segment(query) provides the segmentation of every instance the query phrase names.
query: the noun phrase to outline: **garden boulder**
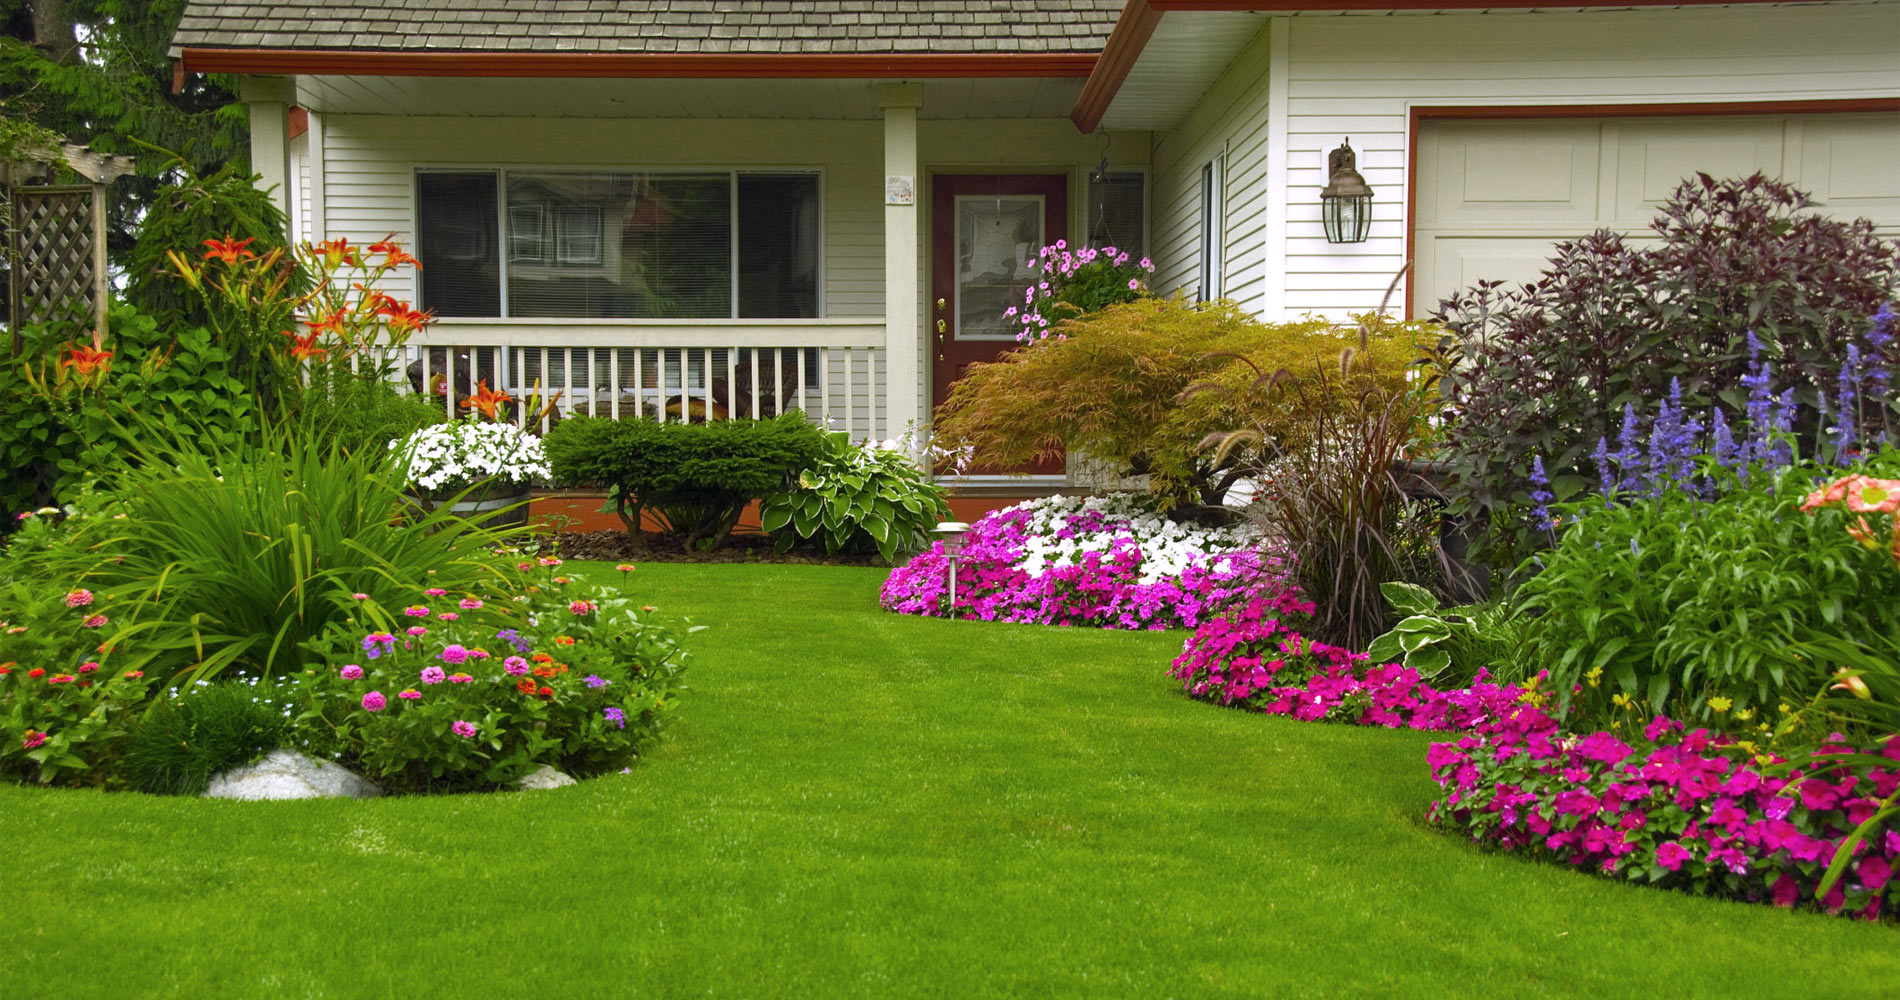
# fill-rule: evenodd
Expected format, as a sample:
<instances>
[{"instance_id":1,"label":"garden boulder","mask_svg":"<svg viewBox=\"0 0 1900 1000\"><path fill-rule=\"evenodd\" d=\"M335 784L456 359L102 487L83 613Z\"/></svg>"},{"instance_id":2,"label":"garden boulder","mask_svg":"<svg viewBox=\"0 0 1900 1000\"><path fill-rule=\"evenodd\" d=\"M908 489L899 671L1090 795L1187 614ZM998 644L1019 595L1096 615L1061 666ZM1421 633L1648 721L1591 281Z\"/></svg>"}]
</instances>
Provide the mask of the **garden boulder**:
<instances>
[{"instance_id":1,"label":"garden boulder","mask_svg":"<svg viewBox=\"0 0 1900 1000\"><path fill-rule=\"evenodd\" d=\"M248 800L269 800L338 797L363 798L381 796L382 788L337 765L323 762L298 752L280 749L272 752L257 762L214 775L210 779L203 797Z\"/></svg>"},{"instance_id":2,"label":"garden boulder","mask_svg":"<svg viewBox=\"0 0 1900 1000\"><path fill-rule=\"evenodd\" d=\"M517 783L517 788L521 790L546 790L573 785L578 782L573 777L550 766L543 764L535 771L521 778Z\"/></svg>"}]
</instances>

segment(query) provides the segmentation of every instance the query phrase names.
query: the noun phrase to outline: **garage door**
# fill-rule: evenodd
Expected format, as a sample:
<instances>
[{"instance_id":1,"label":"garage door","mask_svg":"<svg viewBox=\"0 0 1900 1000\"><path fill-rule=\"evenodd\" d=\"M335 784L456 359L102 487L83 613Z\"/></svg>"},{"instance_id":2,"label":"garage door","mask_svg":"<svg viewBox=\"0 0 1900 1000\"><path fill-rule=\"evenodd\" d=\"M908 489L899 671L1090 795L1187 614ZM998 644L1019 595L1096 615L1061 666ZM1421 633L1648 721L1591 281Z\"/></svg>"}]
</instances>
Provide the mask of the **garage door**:
<instances>
[{"instance_id":1,"label":"garage door","mask_svg":"<svg viewBox=\"0 0 1900 1000\"><path fill-rule=\"evenodd\" d=\"M1684 178L1700 171L1719 177L1745 176L1761 170L1804 189L1831 214L1872 218L1885 235L1900 236L1900 114L1801 116L1442 122L1420 123L1416 201L1414 312L1428 316L1442 298L1481 279L1524 280L1539 274L1553 243L1605 227L1639 236L1647 233L1657 207Z\"/></svg>"}]
</instances>

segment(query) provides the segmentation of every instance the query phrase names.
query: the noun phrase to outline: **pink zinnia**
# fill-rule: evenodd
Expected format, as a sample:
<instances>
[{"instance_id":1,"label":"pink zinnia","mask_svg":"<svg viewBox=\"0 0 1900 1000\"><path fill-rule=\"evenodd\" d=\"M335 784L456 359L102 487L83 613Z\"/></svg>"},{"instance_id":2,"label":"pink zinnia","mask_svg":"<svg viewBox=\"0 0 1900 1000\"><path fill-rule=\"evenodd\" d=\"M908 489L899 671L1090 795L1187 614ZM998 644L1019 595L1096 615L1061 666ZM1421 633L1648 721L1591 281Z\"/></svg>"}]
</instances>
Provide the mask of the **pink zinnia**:
<instances>
[{"instance_id":1,"label":"pink zinnia","mask_svg":"<svg viewBox=\"0 0 1900 1000\"><path fill-rule=\"evenodd\" d=\"M543 557L538 560L539 565L543 567L557 567L562 565L562 560L555 557Z\"/></svg>"},{"instance_id":2,"label":"pink zinnia","mask_svg":"<svg viewBox=\"0 0 1900 1000\"><path fill-rule=\"evenodd\" d=\"M87 628L98 628L107 624L109 620L108 617L102 614L96 614L89 617L82 622L82 625Z\"/></svg>"},{"instance_id":3,"label":"pink zinnia","mask_svg":"<svg viewBox=\"0 0 1900 1000\"><path fill-rule=\"evenodd\" d=\"M528 661L519 656L510 656L504 660L504 671L509 674L517 676L526 675L530 670Z\"/></svg>"},{"instance_id":4,"label":"pink zinnia","mask_svg":"<svg viewBox=\"0 0 1900 1000\"><path fill-rule=\"evenodd\" d=\"M446 678L445 672L439 667L430 666L421 670L420 679L425 684L432 685L442 683Z\"/></svg>"},{"instance_id":5,"label":"pink zinnia","mask_svg":"<svg viewBox=\"0 0 1900 1000\"><path fill-rule=\"evenodd\" d=\"M365 694L360 702L365 711L376 712L383 710L386 706L386 697L379 692L372 691Z\"/></svg>"},{"instance_id":6,"label":"pink zinnia","mask_svg":"<svg viewBox=\"0 0 1900 1000\"><path fill-rule=\"evenodd\" d=\"M421 698L421 692L415 689L406 689L398 693L399 698L405 700L415 700Z\"/></svg>"},{"instance_id":7,"label":"pink zinnia","mask_svg":"<svg viewBox=\"0 0 1900 1000\"><path fill-rule=\"evenodd\" d=\"M88 661L80 665L78 669L78 673L89 673L97 671L101 666L96 662Z\"/></svg>"},{"instance_id":8,"label":"pink zinnia","mask_svg":"<svg viewBox=\"0 0 1900 1000\"><path fill-rule=\"evenodd\" d=\"M469 651L464 647L458 644L450 644L439 654L439 658L445 662L453 664L460 664L469 658Z\"/></svg>"},{"instance_id":9,"label":"pink zinnia","mask_svg":"<svg viewBox=\"0 0 1900 1000\"><path fill-rule=\"evenodd\" d=\"M448 621L455 621L459 619L459 615L454 612L442 612L436 616L439 620Z\"/></svg>"},{"instance_id":10,"label":"pink zinnia","mask_svg":"<svg viewBox=\"0 0 1900 1000\"><path fill-rule=\"evenodd\" d=\"M463 720L455 720L452 724L451 729L455 735L465 738L473 738L477 733L477 727L471 723Z\"/></svg>"},{"instance_id":11,"label":"pink zinnia","mask_svg":"<svg viewBox=\"0 0 1900 1000\"><path fill-rule=\"evenodd\" d=\"M47 736L45 732L34 730L27 730L22 741L23 748L29 750L37 748L45 743Z\"/></svg>"},{"instance_id":12,"label":"pink zinnia","mask_svg":"<svg viewBox=\"0 0 1900 1000\"><path fill-rule=\"evenodd\" d=\"M430 609L425 606L417 605L404 608L403 615L411 617L428 617L431 613Z\"/></svg>"},{"instance_id":13,"label":"pink zinnia","mask_svg":"<svg viewBox=\"0 0 1900 1000\"><path fill-rule=\"evenodd\" d=\"M424 591L425 595L433 597L443 596L448 592L444 589L440 588L429 588Z\"/></svg>"},{"instance_id":14,"label":"pink zinnia","mask_svg":"<svg viewBox=\"0 0 1900 1000\"><path fill-rule=\"evenodd\" d=\"M406 630L407 634L414 637L420 637L428 633L428 628L421 626L412 626Z\"/></svg>"},{"instance_id":15,"label":"pink zinnia","mask_svg":"<svg viewBox=\"0 0 1900 1000\"><path fill-rule=\"evenodd\" d=\"M464 673L456 673L448 676L447 680L451 683L470 683L473 679L471 675Z\"/></svg>"},{"instance_id":16,"label":"pink zinnia","mask_svg":"<svg viewBox=\"0 0 1900 1000\"><path fill-rule=\"evenodd\" d=\"M468 598L459 601L459 607L464 610L473 610L483 608L484 602L478 599Z\"/></svg>"},{"instance_id":17,"label":"pink zinnia","mask_svg":"<svg viewBox=\"0 0 1900 1000\"><path fill-rule=\"evenodd\" d=\"M353 600L362 601L369 599L369 595L367 593L357 592L351 595Z\"/></svg>"},{"instance_id":18,"label":"pink zinnia","mask_svg":"<svg viewBox=\"0 0 1900 1000\"><path fill-rule=\"evenodd\" d=\"M361 665L349 664L342 667L339 672L342 679L352 681L362 678L364 672Z\"/></svg>"},{"instance_id":19,"label":"pink zinnia","mask_svg":"<svg viewBox=\"0 0 1900 1000\"><path fill-rule=\"evenodd\" d=\"M67 608L76 608L89 605L94 601L94 596L89 590L77 589L68 593L65 598Z\"/></svg>"},{"instance_id":20,"label":"pink zinnia","mask_svg":"<svg viewBox=\"0 0 1900 1000\"><path fill-rule=\"evenodd\" d=\"M579 600L571 603L568 608L570 612L578 616L583 616L592 613L597 607L591 602L583 600Z\"/></svg>"}]
</instances>

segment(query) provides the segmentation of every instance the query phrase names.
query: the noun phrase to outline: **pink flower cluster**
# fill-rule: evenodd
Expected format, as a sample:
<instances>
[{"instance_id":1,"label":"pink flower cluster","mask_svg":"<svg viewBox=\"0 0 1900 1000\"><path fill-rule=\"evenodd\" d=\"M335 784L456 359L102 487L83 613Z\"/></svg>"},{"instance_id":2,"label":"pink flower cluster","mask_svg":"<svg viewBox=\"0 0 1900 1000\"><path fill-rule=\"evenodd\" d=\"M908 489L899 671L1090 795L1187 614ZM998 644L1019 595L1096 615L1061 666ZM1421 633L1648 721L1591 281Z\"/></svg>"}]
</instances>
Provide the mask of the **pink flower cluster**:
<instances>
[{"instance_id":1,"label":"pink flower cluster","mask_svg":"<svg viewBox=\"0 0 1900 1000\"><path fill-rule=\"evenodd\" d=\"M1562 735L1556 722L1537 708L1522 706L1484 721L1455 742L1433 744L1427 760L1447 796L1430 807L1433 821L1463 830L1476 842L1553 857L1603 874L1785 907L1810 902L1825 911L1876 919L1900 901L1900 884L1891 877L1900 858L1900 834L1890 822L1876 825L1857 846L1841 880L1817 900L1819 881L1847 834L1874 816L1900 785L1900 738L1889 737L1879 755L1897 764L1794 768L1735 740L1658 716L1645 729L1646 746L1635 748L1610 732ZM1835 741L1821 747L1821 760L1851 751Z\"/></svg>"},{"instance_id":2,"label":"pink flower cluster","mask_svg":"<svg viewBox=\"0 0 1900 1000\"><path fill-rule=\"evenodd\" d=\"M1279 589L1282 560L1246 549L1208 552L1184 551L1193 545L1176 542L1171 550L1158 551L1149 533L1132 519L1084 507L1060 519L1061 527L1048 531L1047 511L1027 503L993 513L976 522L965 536L959 562L955 608L949 606L949 561L940 542L893 571L881 588L880 605L898 613L1004 622L1146 630L1193 627L1246 594L1262 588Z\"/></svg>"},{"instance_id":3,"label":"pink flower cluster","mask_svg":"<svg viewBox=\"0 0 1900 1000\"><path fill-rule=\"evenodd\" d=\"M1182 653L1173 661L1171 673L1192 697L1307 721L1332 721L1421 730L1457 730L1477 723L1515 706L1526 692L1516 686L1491 683L1482 675L1468 688L1439 690L1422 681L1417 671L1397 664L1370 665L1367 655L1305 638L1295 628L1314 611L1314 605L1288 590L1272 596L1256 596L1226 614L1203 623L1186 642Z\"/></svg>"}]
</instances>

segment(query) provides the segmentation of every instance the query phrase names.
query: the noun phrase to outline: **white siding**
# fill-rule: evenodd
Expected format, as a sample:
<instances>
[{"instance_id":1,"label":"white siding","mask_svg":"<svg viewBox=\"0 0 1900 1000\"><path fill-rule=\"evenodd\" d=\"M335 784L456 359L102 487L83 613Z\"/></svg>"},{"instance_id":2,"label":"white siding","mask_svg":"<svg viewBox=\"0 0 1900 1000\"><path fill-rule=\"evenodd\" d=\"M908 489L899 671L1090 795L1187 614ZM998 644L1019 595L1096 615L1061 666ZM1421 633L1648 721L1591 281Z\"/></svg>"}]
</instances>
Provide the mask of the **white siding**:
<instances>
[{"instance_id":1,"label":"white siding","mask_svg":"<svg viewBox=\"0 0 1900 1000\"><path fill-rule=\"evenodd\" d=\"M1900 96L1900 3L1845 4L1740 9L1642 9L1412 15L1278 16L1231 63L1180 125L1156 139L1151 233L1159 288L1193 287L1198 268L1199 167L1224 149L1226 154L1226 294L1251 310L1292 318L1311 313L1337 317L1374 308L1405 261L1408 121L1414 106L1559 105L1821 100ZM1348 136L1375 196L1372 234L1365 244L1336 246L1325 243L1318 206L1326 153ZM1285 48L1285 185L1271 192L1269 53ZM1284 292L1268 267L1284 258ZM1401 287L1391 306L1402 309L1409 291Z\"/></svg>"},{"instance_id":2,"label":"white siding","mask_svg":"<svg viewBox=\"0 0 1900 1000\"><path fill-rule=\"evenodd\" d=\"M645 169L710 168L822 169L825 219L825 314L832 316L880 316L883 312L881 125L877 122L704 121L552 118L418 117L332 114L323 116L324 208L326 235L370 242L391 233L406 242L414 243L414 171L418 166L603 167ZM413 299L412 287L391 287L391 294Z\"/></svg>"},{"instance_id":3,"label":"white siding","mask_svg":"<svg viewBox=\"0 0 1900 1000\"><path fill-rule=\"evenodd\" d=\"M1224 153L1225 224L1222 236L1224 295L1257 310L1265 291L1264 253L1268 123L1267 55L1269 32L1262 30L1236 57L1180 126L1158 138L1153 155L1150 249L1158 269L1152 286L1165 293L1181 289L1194 293L1200 268L1200 205L1203 165Z\"/></svg>"},{"instance_id":4,"label":"white siding","mask_svg":"<svg viewBox=\"0 0 1900 1000\"><path fill-rule=\"evenodd\" d=\"M1900 4L1701 10L1640 9L1501 15L1290 18L1286 314L1313 312L1335 316L1372 309L1405 259L1407 129L1412 106L1682 103L1807 100L1900 96ZM1324 184L1324 154L1348 135L1360 155L1359 168L1376 192L1371 238L1364 245L1329 246L1321 230L1317 193Z\"/></svg>"}]
</instances>

